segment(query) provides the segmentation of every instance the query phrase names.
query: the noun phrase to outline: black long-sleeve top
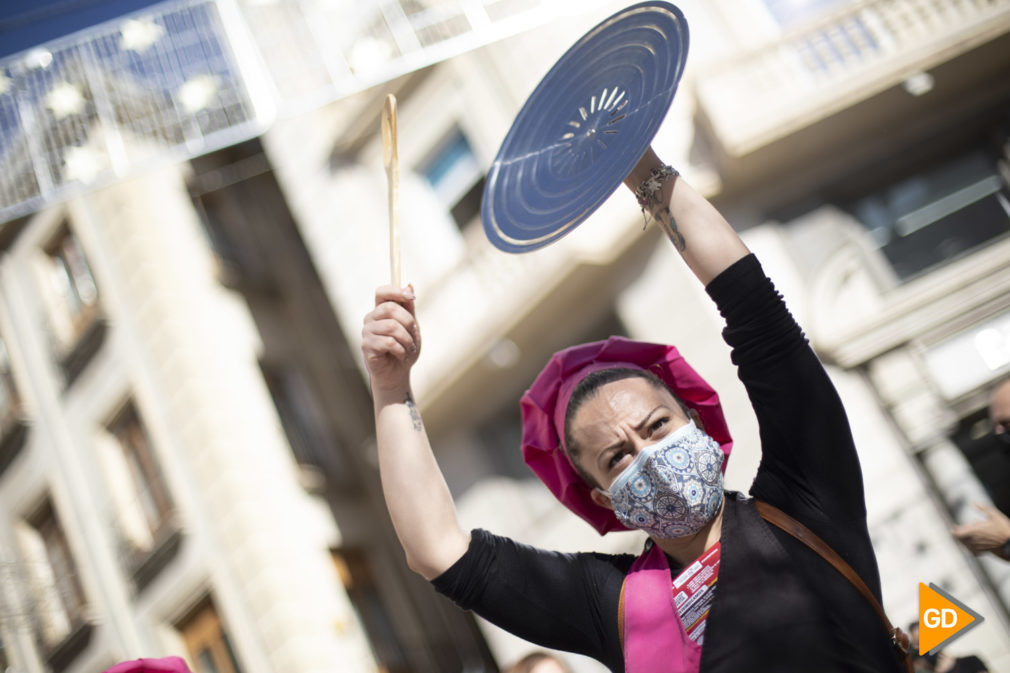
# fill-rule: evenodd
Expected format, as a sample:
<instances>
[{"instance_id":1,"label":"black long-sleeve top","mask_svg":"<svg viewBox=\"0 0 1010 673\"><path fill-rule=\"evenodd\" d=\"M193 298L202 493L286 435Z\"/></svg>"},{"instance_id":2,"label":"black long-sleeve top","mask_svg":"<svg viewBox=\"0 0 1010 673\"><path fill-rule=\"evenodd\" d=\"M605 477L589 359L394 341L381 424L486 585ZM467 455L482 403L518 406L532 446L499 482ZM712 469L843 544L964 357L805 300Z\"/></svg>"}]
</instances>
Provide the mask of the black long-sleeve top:
<instances>
[{"instance_id":1,"label":"black long-sleeve top","mask_svg":"<svg viewBox=\"0 0 1010 673\"><path fill-rule=\"evenodd\" d=\"M727 323L723 332L759 422L762 457L750 494L785 511L819 535L853 567L880 599L879 575L867 530L861 471L844 408L828 376L754 255L747 255L720 274L706 288ZM862 597L828 564L783 531L765 526L741 494L728 494L723 530L723 560L703 650L701 671L727 670L824 671L896 671L896 662L880 622ZM617 623L621 584L635 556L594 553L566 554L541 550L480 530L474 530L467 553L433 582L436 589L459 604L518 636L545 647L592 656L617 673L625 670Z\"/></svg>"}]
</instances>

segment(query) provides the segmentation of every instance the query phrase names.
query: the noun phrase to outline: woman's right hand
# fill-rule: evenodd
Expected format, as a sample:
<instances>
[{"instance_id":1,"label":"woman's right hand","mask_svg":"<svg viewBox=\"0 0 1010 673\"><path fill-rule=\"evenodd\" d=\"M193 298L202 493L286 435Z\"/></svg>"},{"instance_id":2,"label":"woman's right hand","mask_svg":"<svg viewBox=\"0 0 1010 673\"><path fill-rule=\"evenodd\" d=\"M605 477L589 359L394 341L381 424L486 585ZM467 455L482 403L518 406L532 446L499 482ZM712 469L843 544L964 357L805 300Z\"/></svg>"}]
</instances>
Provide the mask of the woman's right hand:
<instances>
[{"instance_id":1,"label":"woman's right hand","mask_svg":"<svg viewBox=\"0 0 1010 673\"><path fill-rule=\"evenodd\" d=\"M421 341L420 330L415 317L415 296L412 287L400 288L387 285L377 288L375 295L375 308L365 316L362 334L362 349L366 366L370 376L373 390L393 390L407 387L409 383L409 374L420 353Z\"/></svg>"}]
</instances>

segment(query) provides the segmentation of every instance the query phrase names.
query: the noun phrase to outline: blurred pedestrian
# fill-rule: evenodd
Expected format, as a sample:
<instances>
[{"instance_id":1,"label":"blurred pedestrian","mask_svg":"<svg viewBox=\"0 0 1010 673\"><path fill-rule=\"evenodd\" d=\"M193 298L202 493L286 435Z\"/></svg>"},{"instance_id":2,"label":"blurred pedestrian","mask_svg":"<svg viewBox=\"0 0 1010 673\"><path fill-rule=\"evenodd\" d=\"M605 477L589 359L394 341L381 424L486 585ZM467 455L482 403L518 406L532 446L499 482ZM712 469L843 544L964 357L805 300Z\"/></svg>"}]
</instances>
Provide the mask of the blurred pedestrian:
<instances>
[{"instance_id":1,"label":"blurred pedestrian","mask_svg":"<svg viewBox=\"0 0 1010 673\"><path fill-rule=\"evenodd\" d=\"M526 655L506 669L503 673L570 673L570 669L556 656L547 652L541 651L535 651Z\"/></svg>"},{"instance_id":2,"label":"blurred pedestrian","mask_svg":"<svg viewBox=\"0 0 1010 673\"><path fill-rule=\"evenodd\" d=\"M989 416L993 426L994 433L999 440L1006 444L1010 444L1010 378L1007 378L995 387L990 394L989 405Z\"/></svg>"},{"instance_id":3,"label":"blurred pedestrian","mask_svg":"<svg viewBox=\"0 0 1010 673\"><path fill-rule=\"evenodd\" d=\"M108 669L103 673L192 673L182 658L177 656L171 656L162 658L144 658L122 662Z\"/></svg>"},{"instance_id":4,"label":"blurred pedestrian","mask_svg":"<svg viewBox=\"0 0 1010 673\"><path fill-rule=\"evenodd\" d=\"M983 515L982 519L956 526L951 531L955 538L976 555L990 552L1006 560L1010 560L1010 518L996 507L988 504L976 503L977 507ZM991 421L994 435L1002 442L1010 445L1010 377L994 387L989 397L989 417Z\"/></svg>"},{"instance_id":5,"label":"blurred pedestrian","mask_svg":"<svg viewBox=\"0 0 1010 673\"><path fill-rule=\"evenodd\" d=\"M980 658L974 655L969 655L962 657L956 657L943 651L939 651L933 654L926 653L922 655L918 655L919 641L919 627L918 622L912 622L908 629L913 657L913 664L915 673L988 673L988 667Z\"/></svg>"}]
</instances>

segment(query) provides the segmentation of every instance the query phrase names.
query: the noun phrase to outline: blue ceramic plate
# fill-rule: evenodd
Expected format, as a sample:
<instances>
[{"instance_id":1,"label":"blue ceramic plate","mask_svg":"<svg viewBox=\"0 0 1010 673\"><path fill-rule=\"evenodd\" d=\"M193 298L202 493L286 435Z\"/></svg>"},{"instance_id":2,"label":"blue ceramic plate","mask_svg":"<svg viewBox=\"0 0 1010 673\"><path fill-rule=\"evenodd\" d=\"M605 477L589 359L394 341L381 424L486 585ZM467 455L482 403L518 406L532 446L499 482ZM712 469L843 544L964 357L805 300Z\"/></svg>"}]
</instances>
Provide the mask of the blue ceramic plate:
<instances>
[{"instance_id":1,"label":"blue ceramic plate","mask_svg":"<svg viewBox=\"0 0 1010 673\"><path fill-rule=\"evenodd\" d=\"M617 189L651 143L670 106L685 65L688 48L688 28L680 9L666 2L646 2L626 8L596 26L570 48L539 83L518 114L487 175L482 204L482 220L487 237L498 249L514 253L531 251L544 246L572 231Z\"/></svg>"}]
</instances>

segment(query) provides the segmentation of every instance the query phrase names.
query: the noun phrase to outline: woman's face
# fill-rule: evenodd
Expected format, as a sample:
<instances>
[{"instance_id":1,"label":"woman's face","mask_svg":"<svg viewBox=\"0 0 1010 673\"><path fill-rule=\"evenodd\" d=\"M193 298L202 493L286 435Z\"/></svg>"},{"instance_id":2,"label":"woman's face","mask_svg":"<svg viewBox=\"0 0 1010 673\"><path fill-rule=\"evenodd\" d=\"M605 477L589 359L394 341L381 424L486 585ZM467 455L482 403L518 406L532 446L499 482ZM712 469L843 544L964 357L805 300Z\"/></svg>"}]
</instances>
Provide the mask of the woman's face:
<instances>
[{"instance_id":1,"label":"woman's face","mask_svg":"<svg viewBox=\"0 0 1010 673\"><path fill-rule=\"evenodd\" d=\"M605 384L576 410L571 426L571 437L578 447L577 458L580 466L600 487L607 489L641 449L657 442L670 433L687 424L689 419L671 393L639 377L632 377Z\"/></svg>"}]
</instances>

